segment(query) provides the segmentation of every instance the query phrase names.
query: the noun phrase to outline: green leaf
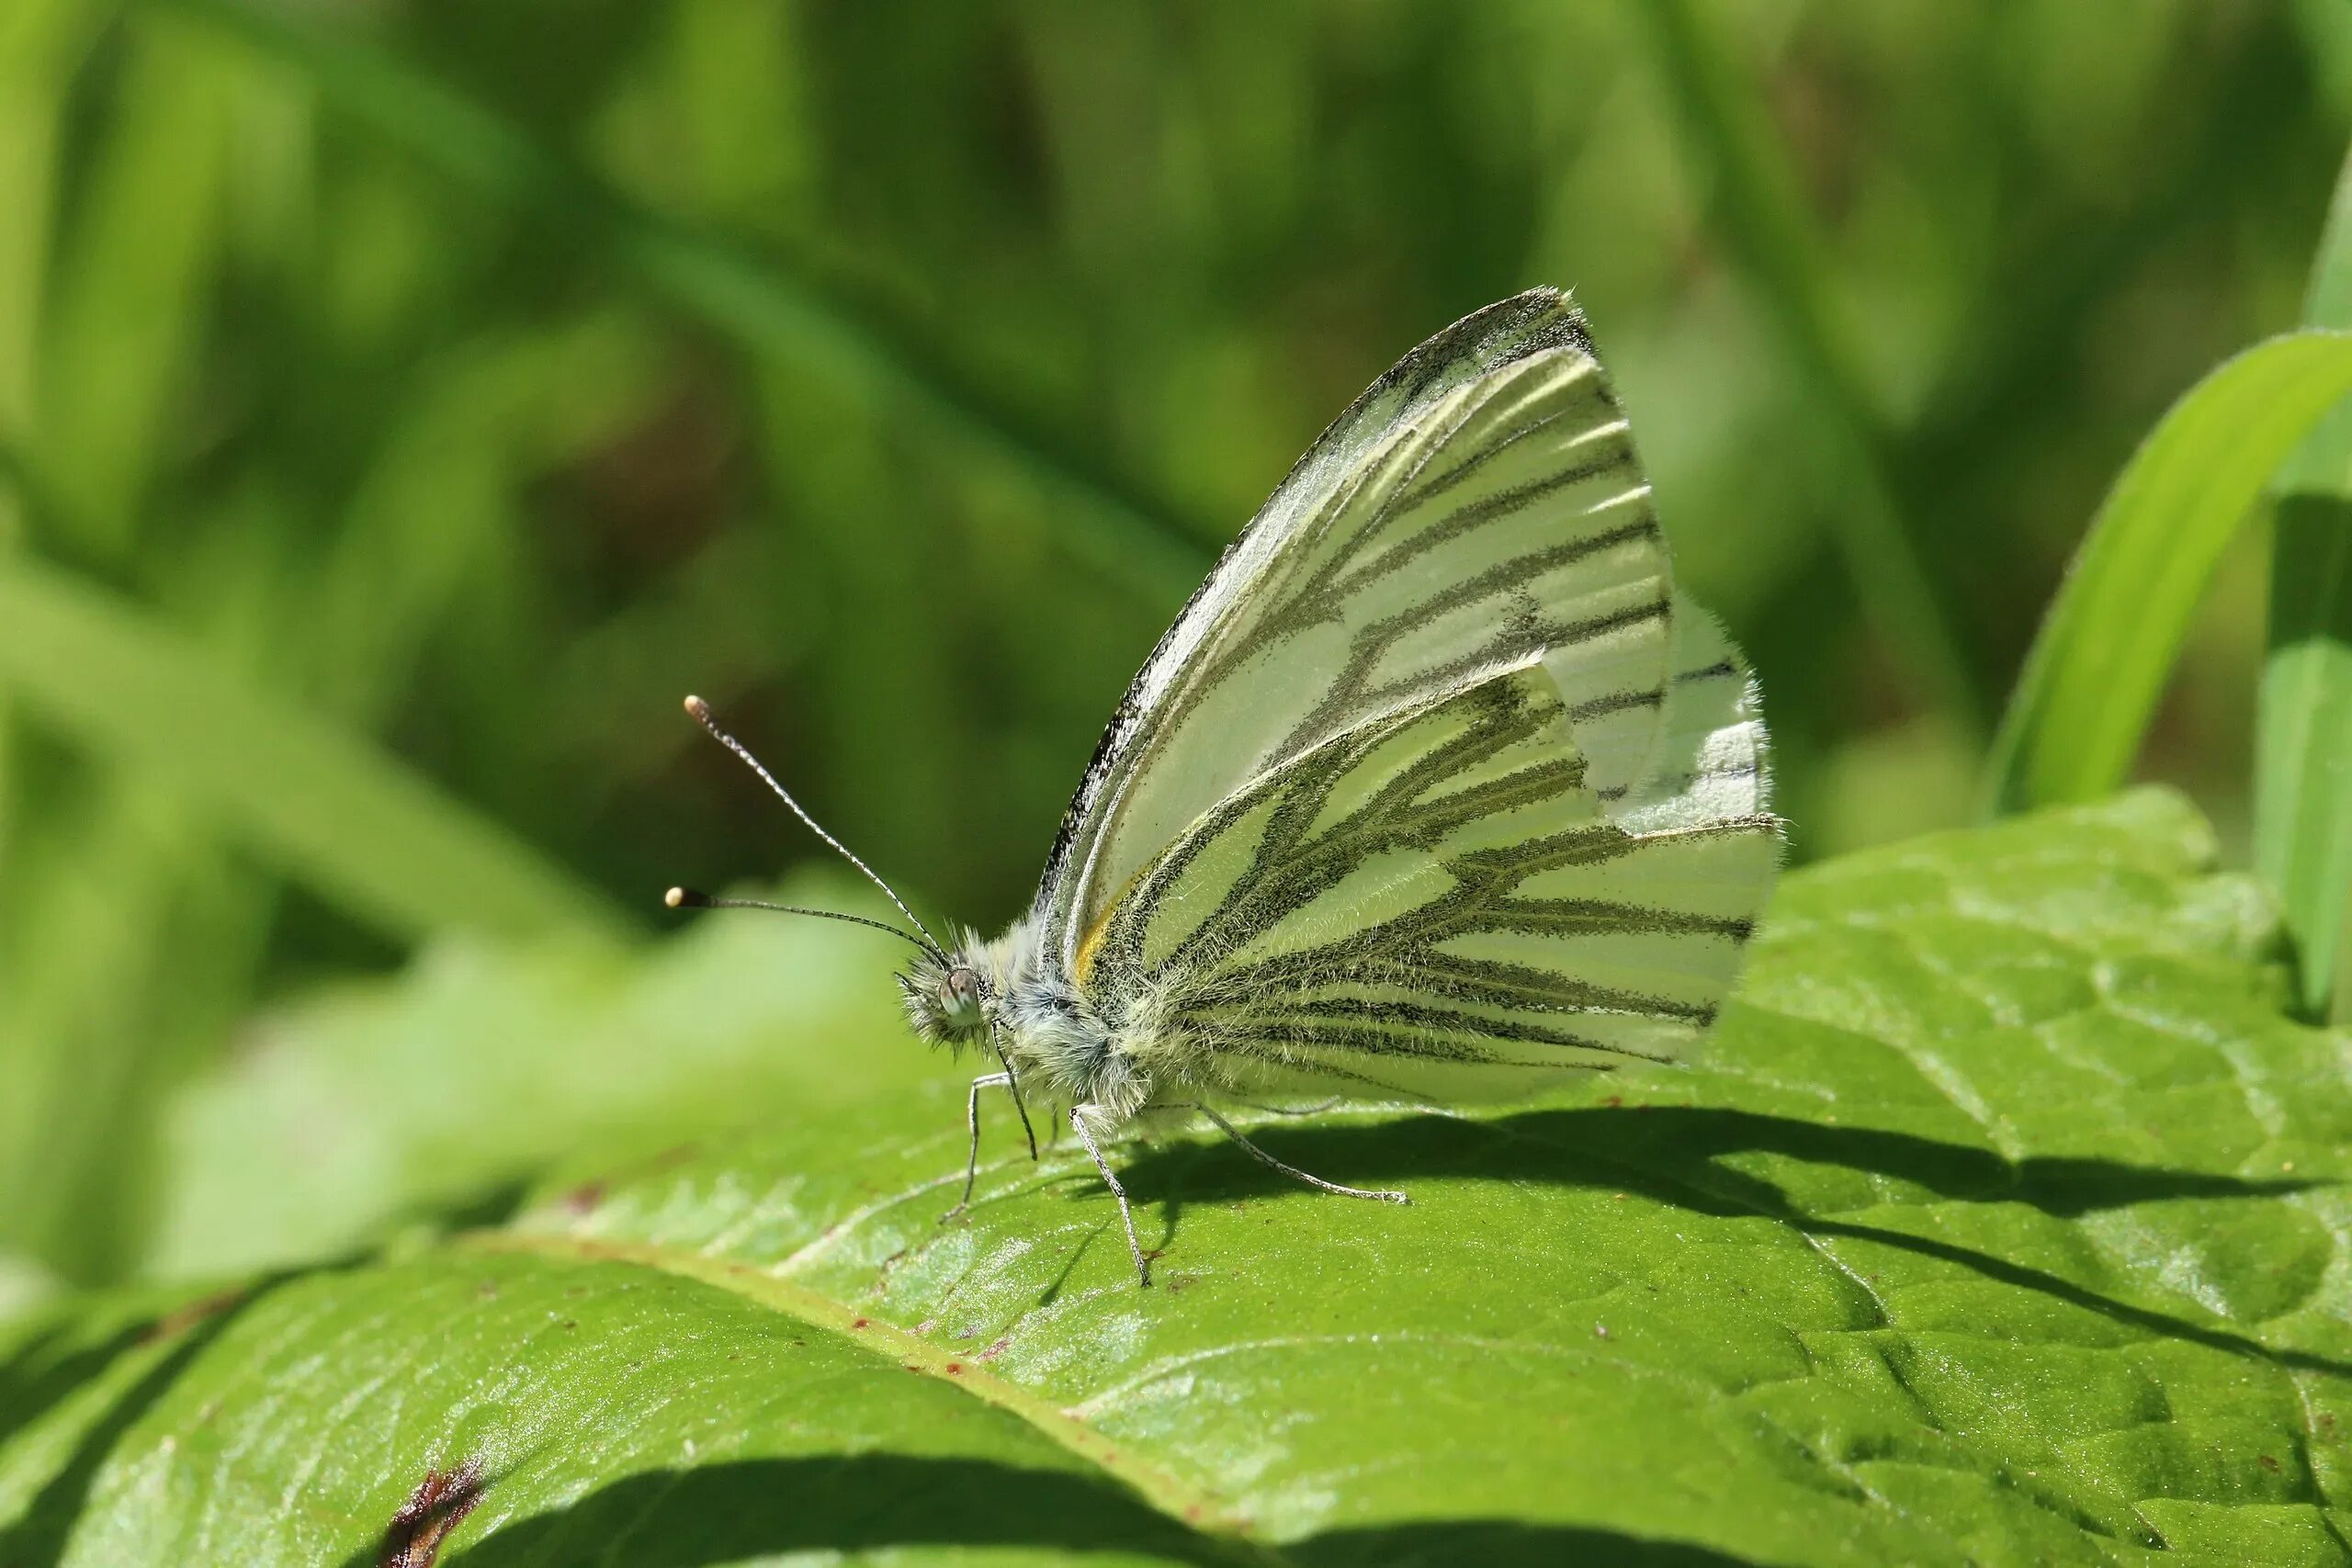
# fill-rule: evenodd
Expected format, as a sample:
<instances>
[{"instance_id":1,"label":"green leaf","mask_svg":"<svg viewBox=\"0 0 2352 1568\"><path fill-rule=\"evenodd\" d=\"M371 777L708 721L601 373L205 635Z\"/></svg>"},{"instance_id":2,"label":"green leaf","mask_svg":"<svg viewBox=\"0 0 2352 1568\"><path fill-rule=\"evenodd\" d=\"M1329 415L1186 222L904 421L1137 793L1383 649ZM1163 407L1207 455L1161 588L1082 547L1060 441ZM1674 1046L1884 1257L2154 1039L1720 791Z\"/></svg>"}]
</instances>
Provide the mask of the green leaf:
<instances>
[{"instance_id":1,"label":"green leaf","mask_svg":"<svg viewBox=\"0 0 2352 1568\"><path fill-rule=\"evenodd\" d=\"M980 1197L963 1220L939 1224L960 1179L962 1089L948 1077L798 1118L744 1102L745 1132L628 1164L586 1153L505 1224L189 1299L145 1327L120 1297L52 1309L0 1343L0 1562L358 1563L446 1523L445 1563L743 1563L821 1550L934 1562L985 1546L1015 1562L1878 1563L2342 1563L2352 1461L2351 1041L2286 1020L2277 920L2248 879L2213 874L2211 832L2176 796L2152 792L1869 853L1792 877L1707 1060L1492 1111L1266 1119L1272 1151L1331 1177L1408 1185L1414 1207L1357 1205L1298 1190L1216 1140L1174 1129L1115 1153L1159 1261L1157 1288L1136 1288L1108 1195L1066 1143L1030 1168L1000 1106L987 1128Z\"/></svg>"},{"instance_id":2,"label":"green leaf","mask_svg":"<svg viewBox=\"0 0 2352 1568\"><path fill-rule=\"evenodd\" d=\"M0 561L0 684L53 729L149 781L178 788L213 809L251 846L356 914L400 935L467 928L508 934L571 930L612 935L624 928L606 902L521 841L447 796L400 761L288 702L271 699L150 616L62 573L23 560Z\"/></svg>"},{"instance_id":3,"label":"green leaf","mask_svg":"<svg viewBox=\"0 0 2352 1568\"><path fill-rule=\"evenodd\" d=\"M1990 793L1996 810L2096 799L2124 782L2193 614L2222 552L2283 460L2352 387L2352 333L2305 332L2274 337L2222 364L2177 401L2127 464L2101 507L2031 649L1996 742Z\"/></svg>"},{"instance_id":4,"label":"green leaf","mask_svg":"<svg viewBox=\"0 0 2352 1568\"><path fill-rule=\"evenodd\" d=\"M246 1049L182 1095L169 1122L152 1271L186 1277L284 1265L338 1251L433 1211L511 1208L522 1183L575 1149L607 1160L630 1148L657 1152L770 1107L775 1119L829 1115L870 1096L936 1082L942 1066L910 1043L888 966L899 950L875 935L831 922L718 913L694 919L676 940L619 957L605 943L560 939L516 946L460 938L435 943L397 981L344 983L264 1013L245 1032ZM782 889L787 902L855 910L872 894L827 878Z\"/></svg>"},{"instance_id":5,"label":"green leaf","mask_svg":"<svg viewBox=\"0 0 2352 1568\"><path fill-rule=\"evenodd\" d=\"M2257 868L2278 895L2300 947L2301 1004L2313 1014L2324 1014L2335 996L2338 1021L2352 1018L2352 994L2337 996L2339 947L2352 936L2346 914L2352 900L2352 409L2337 408L2286 463L2271 502L2274 533L2268 646L2260 686L2255 784L2255 851ZM2348 159L2336 188L2304 313L2307 325L2352 329L2352 159Z\"/></svg>"}]
</instances>

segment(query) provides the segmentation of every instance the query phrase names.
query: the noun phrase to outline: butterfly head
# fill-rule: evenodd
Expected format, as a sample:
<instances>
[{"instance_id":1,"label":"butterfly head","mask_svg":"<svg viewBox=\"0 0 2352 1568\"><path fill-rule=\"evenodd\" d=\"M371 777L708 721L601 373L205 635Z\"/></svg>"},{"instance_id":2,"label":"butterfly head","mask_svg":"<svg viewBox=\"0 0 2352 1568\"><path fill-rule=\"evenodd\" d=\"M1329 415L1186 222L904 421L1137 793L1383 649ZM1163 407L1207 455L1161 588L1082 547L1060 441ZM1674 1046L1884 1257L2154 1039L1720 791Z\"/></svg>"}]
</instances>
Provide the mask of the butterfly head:
<instances>
[{"instance_id":1,"label":"butterfly head","mask_svg":"<svg viewBox=\"0 0 2352 1568\"><path fill-rule=\"evenodd\" d=\"M959 1047L986 1041L996 1022L996 988L982 963L967 948L951 952L925 951L899 979L910 1020L917 1034L929 1043Z\"/></svg>"}]
</instances>

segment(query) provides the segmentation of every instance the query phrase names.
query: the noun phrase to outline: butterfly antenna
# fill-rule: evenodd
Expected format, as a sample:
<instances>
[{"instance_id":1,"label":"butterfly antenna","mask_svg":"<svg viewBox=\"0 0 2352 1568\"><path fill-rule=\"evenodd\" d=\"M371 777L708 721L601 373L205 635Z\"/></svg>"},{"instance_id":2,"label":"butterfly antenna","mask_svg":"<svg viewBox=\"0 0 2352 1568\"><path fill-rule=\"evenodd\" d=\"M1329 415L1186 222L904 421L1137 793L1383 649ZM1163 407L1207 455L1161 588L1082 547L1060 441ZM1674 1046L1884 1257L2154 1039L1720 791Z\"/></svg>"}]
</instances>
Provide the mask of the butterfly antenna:
<instances>
[{"instance_id":1,"label":"butterfly antenna","mask_svg":"<svg viewBox=\"0 0 2352 1568\"><path fill-rule=\"evenodd\" d=\"M922 936L920 943L935 955L944 956L944 949L921 920L888 883L858 856L820 825L743 743L718 725L708 705L697 695L684 698L684 710L715 739L734 753L782 800L799 820L882 891Z\"/></svg>"},{"instance_id":2,"label":"butterfly antenna","mask_svg":"<svg viewBox=\"0 0 2352 1568\"><path fill-rule=\"evenodd\" d=\"M751 908L827 919L885 931L903 939L925 953L934 953L934 948L919 937L888 922L842 912L744 898L713 897L687 887L673 886L663 895L663 902L670 908Z\"/></svg>"}]
</instances>

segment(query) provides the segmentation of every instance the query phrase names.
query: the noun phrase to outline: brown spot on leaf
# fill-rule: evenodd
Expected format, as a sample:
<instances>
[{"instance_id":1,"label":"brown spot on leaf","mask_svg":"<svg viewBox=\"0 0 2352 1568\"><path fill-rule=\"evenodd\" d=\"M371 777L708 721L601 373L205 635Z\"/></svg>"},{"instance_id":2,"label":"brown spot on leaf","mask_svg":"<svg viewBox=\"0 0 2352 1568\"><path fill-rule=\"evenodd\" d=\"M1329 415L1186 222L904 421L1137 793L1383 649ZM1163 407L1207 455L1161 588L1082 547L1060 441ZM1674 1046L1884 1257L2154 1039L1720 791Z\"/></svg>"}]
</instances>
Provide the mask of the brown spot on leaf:
<instances>
[{"instance_id":1,"label":"brown spot on leaf","mask_svg":"<svg viewBox=\"0 0 2352 1568\"><path fill-rule=\"evenodd\" d=\"M583 1216L592 1213L601 1205L606 1194L606 1186L602 1180L590 1180L571 1189L562 1196L561 1204L571 1214Z\"/></svg>"},{"instance_id":2,"label":"brown spot on leaf","mask_svg":"<svg viewBox=\"0 0 2352 1568\"><path fill-rule=\"evenodd\" d=\"M469 1460L451 1470L431 1469L394 1515L385 1533L378 1557L379 1568L433 1568L446 1538L477 1505L484 1489L480 1461Z\"/></svg>"},{"instance_id":3,"label":"brown spot on leaf","mask_svg":"<svg viewBox=\"0 0 2352 1568\"><path fill-rule=\"evenodd\" d=\"M2279 1461L2272 1456L2267 1454L2257 1456L2258 1461L2267 1471L2276 1473L2279 1472L2281 1468Z\"/></svg>"},{"instance_id":4,"label":"brown spot on leaf","mask_svg":"<svg viewBox=\"0 0 2352 1568\"><path fill-rule=\"evenodd\" d=\"M1612 1108L1622 1107L1623 1103L1623 1096L1612 1094L1605 1098L1603 1103L1607 1106Z\"/></svg>"},{"instance_id":5,"label":"brown spot on leaf","mask_svg":"<svg viewBox=\"0 0 2352 1568\"><path fill-rule=\"evenodd\" d=\"M963 1365L959 1362L951 1361L945 1364L945 1371L951 1375L959 1375L963 1371Z\"/></svg>"}]
</instances>

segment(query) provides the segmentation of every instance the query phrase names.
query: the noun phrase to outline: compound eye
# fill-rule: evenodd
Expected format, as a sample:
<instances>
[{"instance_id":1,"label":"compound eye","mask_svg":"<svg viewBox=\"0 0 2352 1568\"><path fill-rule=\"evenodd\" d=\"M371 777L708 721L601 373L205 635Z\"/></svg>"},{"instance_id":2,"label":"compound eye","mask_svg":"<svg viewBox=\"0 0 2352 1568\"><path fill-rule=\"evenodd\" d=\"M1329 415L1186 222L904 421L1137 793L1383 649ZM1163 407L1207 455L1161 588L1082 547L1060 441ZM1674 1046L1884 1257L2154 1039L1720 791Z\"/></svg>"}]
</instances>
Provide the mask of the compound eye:
<instances>
[{"instance_id":1,"label":"compound eye","mask_svg":"<svg viewBox=\"0 0 2352 1568\"><path fill-rule=\"evenodd\" d=\"M981 1016L982 980L977 970L967 965L957 965L948 971L943 983L943 998L947 1012L959 1027L969 1028L977 1025Z\"/></svg>"}]
</instances>

